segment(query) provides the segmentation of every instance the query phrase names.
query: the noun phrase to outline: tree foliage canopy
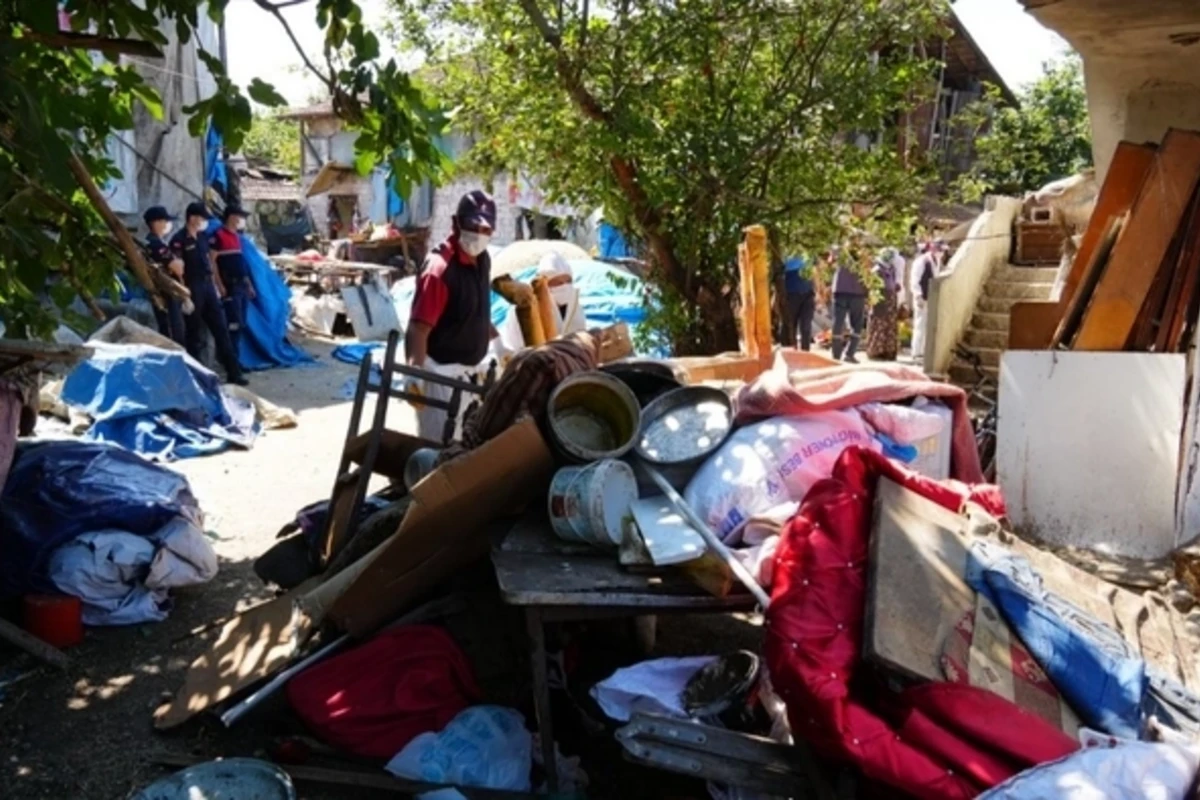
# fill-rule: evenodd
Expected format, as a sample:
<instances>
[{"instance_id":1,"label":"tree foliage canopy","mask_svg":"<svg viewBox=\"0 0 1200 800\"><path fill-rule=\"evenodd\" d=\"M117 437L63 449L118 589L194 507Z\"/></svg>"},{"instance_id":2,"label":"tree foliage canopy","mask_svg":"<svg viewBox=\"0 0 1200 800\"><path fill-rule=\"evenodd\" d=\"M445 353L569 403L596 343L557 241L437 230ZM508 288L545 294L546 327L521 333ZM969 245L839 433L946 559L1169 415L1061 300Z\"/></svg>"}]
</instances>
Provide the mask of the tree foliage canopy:
<instances>
[{"instance_id":1,"label":"tree foliage canopy","mask_svg":"<svg viewBox=\"0 0 1200 800\"><path fill-rule=\"evenodd\" d=\"M144 52L145 44L166 45L168 29L184 43L194 38L203 12L219 23L229 0L65 0L61 6L70 16L72 31L60 30L58 4L52 0L0 0L0 313L10 335L45 332L56 318L48 299L65 306L79 293L87 297L111 287L123 260L96 211L80 191L80 176L70 167L81 164L98 184L119 176L105 145L112 132L132 129L135 103L161 115L161 101L130 64L121 63L120 52ZM392 60L381 62L379 38L363 24L361 10L353 0L312 0L313 12L325 35L323 56L315 59L299 53L333 99L336 112L359 131L358 166L364 171L378 161L388 159L400 188L442 171L445 159L432 143L446 121ZM244 91L230 81L215 53L200 52L217 81L218 92L187 109L191 133L201 136L210 122L221 131L230 149L237 150L251 125L251 101L274 107L285 101L270 85L255 79ZM296 40L279 10L295 0L252 0L280 23L276 34Z\"/></svg>"},{"instance_id":2,"label":"tree foliage canopy","mask_svg":"<svg viewBox=\"0 0 1200 800\"><path fill-rule=\"evenodd\" d=\"M711 352L737 346L732 297L736 285L735 252L744 225L767 223L783 248L817 248L833 242L850 201L862 201L877 213L861 226L903 225L921 186L889 133L899 113L930 88L934 71L919 56L920 44L942 35L940 0L402 0L394 0L403 30L426 50L440 97L459 109L456 123L475 138L468 166L482 176L497 170L520 171L537 179L549 196L586 208L603 206L607 219L645 243L651 259L650 284L659 301L658 327L670 334L678 352Z\"/></svg>"},{"instance_id":3,"label":"tree foliage canopy","mask_svg":"<svg viewBox=\"0 0 1200 800\"><path fill-rule=\"evenodd\" d=\"M989 87L989 98L963 111L963 120L981 132L975 142L977 158L972 170L960 178L957 187L963 198L973 202L988 193L1019 196L1054 181L1077 173L1092 164L1091 134L1081 62L1077 56L1043 64L1043 76L1019 93L1020 107L997 107L995 87Z\"/></svg>"},{"instance_id":4,"label":"tree foliage canopy","mask_svg":"<svg viewBox=\"0 0 1200 800\"><path fill-rule=\"evenodd\" d=\"M298 127L296 123L270 114L256 113L244 138L241 150L246 157L261 160L269 165L295 172L300 170L300 144Z\"/></svg>"}]
</instances>

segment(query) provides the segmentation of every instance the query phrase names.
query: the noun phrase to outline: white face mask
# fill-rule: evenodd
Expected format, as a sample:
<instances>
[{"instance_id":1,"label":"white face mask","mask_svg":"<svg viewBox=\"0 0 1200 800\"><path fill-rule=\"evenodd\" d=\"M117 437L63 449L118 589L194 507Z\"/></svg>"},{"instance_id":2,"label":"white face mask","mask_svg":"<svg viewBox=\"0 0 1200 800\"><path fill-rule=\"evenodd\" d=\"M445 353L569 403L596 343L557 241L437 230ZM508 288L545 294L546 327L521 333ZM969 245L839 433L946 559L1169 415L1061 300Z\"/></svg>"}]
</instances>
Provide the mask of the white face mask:
<instances>
[{"instance_id":1,"label":"white face mask","mask_svg":"<svg viewBox=\"0 0 1200 800\"><path fill-rule=\"evenodd\" d=\"M459 243L465 253L472 257L477 257L485 251L491 239L491 235L468 231L462 231L459 235Z\"/></svg>"},{"instance_id":2,"label":"white face mask","mask_svg":"<svg viewBox=\"0 0 1200 800\"><path fill-rule=\"evenodd\" d=\"M575 300L575 287L569 283L559 285L550 287L550 296L555 305L562 306L569 306Z\"/></svg>"},{"instance_id":3,"label":"white face mask","mask_svg":"<svg viewBox=\"0 0 1200 800\"><path fill-rule=\"evenodd\" d=\"M247 223L245 219L238 219L235 226L238 231L245 231Z\"/></svg>"},{"instance_id":4,"label":"white face mask","mask_svg":"<svg viewBox=\"0 0 1200 800\"><path fill-rule=\"evenodd\" d=\"M167 236L172 232L173 226L171 222L168 221L163 224L160 236L165 238Z\"/></svg>"}]
</instances>

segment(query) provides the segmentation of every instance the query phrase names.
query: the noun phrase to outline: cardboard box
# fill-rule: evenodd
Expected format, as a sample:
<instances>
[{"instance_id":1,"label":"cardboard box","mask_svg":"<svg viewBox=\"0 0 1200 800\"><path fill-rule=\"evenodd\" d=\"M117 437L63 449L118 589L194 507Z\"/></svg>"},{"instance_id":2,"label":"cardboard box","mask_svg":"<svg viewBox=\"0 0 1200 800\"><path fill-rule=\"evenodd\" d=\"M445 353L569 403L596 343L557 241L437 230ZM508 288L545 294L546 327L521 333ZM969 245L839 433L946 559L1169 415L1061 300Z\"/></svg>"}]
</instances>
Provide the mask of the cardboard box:
<instances>
[{"instance_id":1,"label":"cardboard box","mask_svg":"<svg viewBox=\"0 0 1200 800\"><path fill-rule=\"evenodd\" d=\"M554 460L535 423L527 418L472 452L444 465L427 476L412 491L413 503L396 534L365 558L371 560L330 606L329 618L353 635L367 634L395 617L409 602L451 576L455 570L488 552L487 524L544 496L553 470Z\"/></svg>"}]
</instances>

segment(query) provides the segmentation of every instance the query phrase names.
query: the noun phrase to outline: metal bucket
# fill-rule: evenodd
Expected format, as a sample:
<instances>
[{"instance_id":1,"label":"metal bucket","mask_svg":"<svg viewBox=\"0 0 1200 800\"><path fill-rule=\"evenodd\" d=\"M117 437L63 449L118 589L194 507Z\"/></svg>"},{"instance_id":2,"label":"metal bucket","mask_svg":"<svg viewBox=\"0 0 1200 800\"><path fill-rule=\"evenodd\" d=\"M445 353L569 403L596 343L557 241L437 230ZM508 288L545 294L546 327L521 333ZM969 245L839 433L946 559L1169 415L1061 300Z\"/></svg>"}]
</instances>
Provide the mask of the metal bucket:
<instances>
[{"instance_id":1,"label":"metal bucket","mask_svg":"<svg viewBox=\"0 0 1200 800\"><path fill-rule=\"evenodd\" d=\"M637 482L632 468L622 461L603 460L583 467L563 467L555 475L551 483L548 500L548 508L552 529L562 540L604 547L619 546L622 540L623 529L630 517L630 507L637 498Z\"/></svg>"},{"instance_id":2,"label":"metal bucket","mask_svg":"<svg viewBox=\"0 0 1200 800\"><path fill-rule=\"evenodd\" d=\"M189 800L193 798L237 798L241 800L295 800L296 794L289 775L272 763L250 758L229 758L195 765L153 783L134 795L131 800Z\"/></svg>"},{"instance_id":3,"label":"metal bucket","mask_svg":"<svg viewBox=\"0 0 1200 800\"><path fill-rule=\"evenodd\" d=\"M640 427L640 406L632 390L620 380L603 372L593 371L570 376L552 391L548 405L549 426L554 445L567 459L582 463L619 458L633 447Z\"/></svg>"}]
</instances>

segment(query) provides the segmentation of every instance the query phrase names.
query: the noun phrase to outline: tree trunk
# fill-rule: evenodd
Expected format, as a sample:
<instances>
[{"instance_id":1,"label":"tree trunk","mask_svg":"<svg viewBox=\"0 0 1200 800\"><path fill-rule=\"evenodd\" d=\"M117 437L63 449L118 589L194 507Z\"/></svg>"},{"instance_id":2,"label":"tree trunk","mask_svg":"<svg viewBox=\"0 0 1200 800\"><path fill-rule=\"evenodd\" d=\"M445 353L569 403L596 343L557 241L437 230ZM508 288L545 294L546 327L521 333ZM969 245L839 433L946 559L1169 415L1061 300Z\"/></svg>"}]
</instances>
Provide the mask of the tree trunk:
<instances>
[{"instance_id":1,"label":"tree trunk","mask_svg":"<svg viewBox=\"0 0 1200 800\"><path fill-rule=\"evenodd\" d=\"M728 352L736 352L739 348L738 326L732 296L723 294L702 283L694 298L685 298L686 302L693 304L701 311L694 329L677 338L673 343L674 354L678 356L713 355Z\"/></svg>"}]
</instances>

